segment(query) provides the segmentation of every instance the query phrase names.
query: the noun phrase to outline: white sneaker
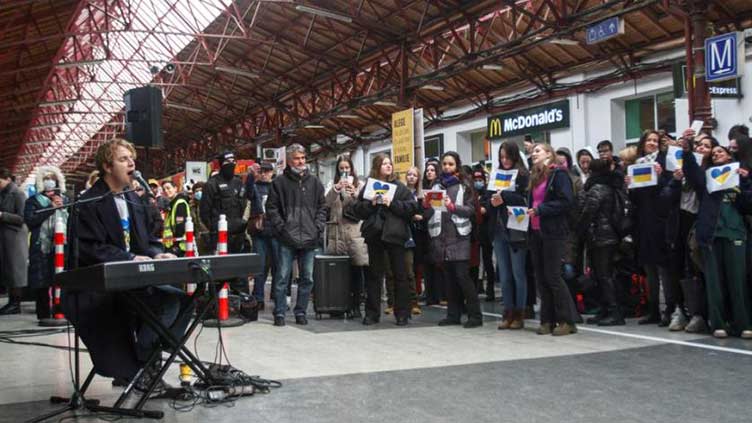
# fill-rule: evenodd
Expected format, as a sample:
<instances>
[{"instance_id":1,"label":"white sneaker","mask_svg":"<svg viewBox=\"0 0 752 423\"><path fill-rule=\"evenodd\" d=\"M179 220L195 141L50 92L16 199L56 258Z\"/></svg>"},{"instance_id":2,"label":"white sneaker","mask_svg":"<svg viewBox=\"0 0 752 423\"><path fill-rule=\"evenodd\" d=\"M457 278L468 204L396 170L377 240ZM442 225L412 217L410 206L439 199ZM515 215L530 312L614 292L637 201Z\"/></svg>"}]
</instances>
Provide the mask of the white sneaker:
<instances>
[{"instance_id":1,"label":"white sneaker","mask_svg":"<svg viewBox=\"0 0 752 423\"><path fill-rule=\"evenodd\" d=\"M718 329L713 332L713 336L716 338L727 338L728 336L726 330L722 329Z\"/></svg>"},{"instance_id":2,"label":"white sneaker","mask_svg":"<svg viewBox=\"0 0 752 423\"><path fill-rule=\"evenodd\" d=\"M672 318L668 328L670 332L671 331L683 331L687 324L687 319L684 313L676 311L672 316Z\"/></svg>"},{"instance_id":3,"label":"white sneaker","mask_svg":"<svg viewBox=\"0 0 752 423\"><path fill-rule=\"evenodd\" d=\"M752 339L752 330L743 330L741 333L740 337L743 339Z\"/></svg>"},{"instance_id":4,"label":"white sneaker","mask_svg":"<svg viewBox=\"0 0 752 423\"><path fill-rule=\"evenodd\" d=\"M703 333L707 332L707 327L705 321L703 317L698 315L694 315L691 319L689 323L685 327L685 331L689 333Z\"/></svg>"}]
</instances>

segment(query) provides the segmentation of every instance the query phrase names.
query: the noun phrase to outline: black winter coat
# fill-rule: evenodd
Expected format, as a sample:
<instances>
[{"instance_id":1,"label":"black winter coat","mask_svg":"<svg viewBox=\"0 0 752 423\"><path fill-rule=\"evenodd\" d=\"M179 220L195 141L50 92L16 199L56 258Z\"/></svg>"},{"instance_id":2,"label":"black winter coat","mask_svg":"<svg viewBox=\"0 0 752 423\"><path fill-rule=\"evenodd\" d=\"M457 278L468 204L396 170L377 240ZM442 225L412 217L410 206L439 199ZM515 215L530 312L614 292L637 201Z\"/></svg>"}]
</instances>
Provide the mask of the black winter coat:
<instances>
[{"instance_id":1,"label":"black winter coat","mask_svg":"<svg viewBox=\"0 0 752 423\"><path fill-rule=\"evenodd\" d=\"M699 210L696 223L696 239L699 246L710 246L713 242L720 214L721 204L725 195L730 190L718 191L709 194L706 187L706 173L697 163L693 154L685 154L682 168L689 184L695 189L699 198ZM752 181L748 178L740 178L740 185L734 204L741 215L752 214Z\"/></svg>"},{"instance_id":2,"label":"black winter coat","mask_svg":"<svg viewBox=\"0 0 752 423\"><path fill-rule=\"evenodd\" d=\"M590 247L599 247L619 244L620 239L613 227L612 219L615 203L615 191L620 186L615 184L615 178L611 175L591 176L587 181L583 190L578 196L578 204L577 229L578 233L584 234Z\"/></svg>"},{"instance_id":3,"label":"black winter coat","mask_svg":"<svg viewBox=\"0 0 752 423\"><path fill-rule=\"evenodd\" d=\"M363 199L363 194L365 190L361 190L358 197L358 201L351 205L351 214L364 221L360 229L367 244L374 244L383 243L402 246L411 238L410 223L413 217L420 211L418 204L410 190L399 181L393 181L398 186L394 197L389 207L382 205L373 205L371 201ZM368 229L373 223L379 221L383 222L381 231L371 238L367 237Z\"/></svg>"},{"instance_id":4,"label":"black winter coat","mask_svg":"<svg viewBox=\"0 0 752 423\"><path fill-rule=\"evenodd\" d=\"M28 287L33 289L48 286L53 283L54 271L54 243L51 249L47 254L43 253L40 240L40 234L42 225L55 214L55 211L49 211L41 213L36 213L37 210L52 207L52 204L43 206L37 196L45 194L38 194L26 200L24 212L24 220L30 232L28 278ZM64 203L68 203L67 197L63 196ZM53 236L49 239L53 242Z\"/></svg>"},{"instance_id":5,"label":"black winter coat","mask_svg":"<svg viewBox=\"0 0 752 423\"><path fill-rule=\"evenodd\" d=\"M489 235L492 241L497 233L506 239L509 239L509 230L507 229L508 215L508 211L507 206L512 206L527 207L528 203L528 196L529 174L526 170L518 172L515 190L505 190L500 192L504 203L495 208L491 203L491 198L494 192L490 191L486 191L485 195L481 198L481 205L487 209Z\"/></svg>"},{"instance_id":6,"label":"black winter coat","mask_svg":"<svg viewBox=\"0 0 752 423\"><path fill-rule=\"evenodd\" d=\"M245 187L241 179L235 175L230 181L226 180L218 173L209 179L204 187L202 198L199 204L201 219L208 229L210 234L210 248L215 248L217 244L218 224L220 215L225 214L228 226L228 252L237 253L242 251L244 242L247 222L242 219L247 203Z\"/></svg>"},{"instance_id":7,"label":"black winter coat","mask_svg":"<svg viewBox=\"0 0 752 423\"><path fill-rule=\"evenodd\" d=\"M471 235L469 234L464 236L459 234L455 225L451 218L452 215L456 215L462 218L466 218L471 221L476 218L475 205L475 200L472 188L466 185L464 187L463 206L456 205L458 201L457 198L461 182L458 182L453 185L447 186L442 185L442 189L446 190L446 194L456 206L454 212L445 211L441 213L441 233L437 236L430 239L430 251L433 262L436 263L466 261L470 260ZM424 210L424 221L428 223L436 211L432 207Z\"/></svg>"},{"instance_id":8,"label":"black winter coat","mask_svg":"<svg viewBox=\"0 0 752 423\"><path fill-rule=\"evenodd\" d=\"M635 211L635 216L633 236L635 245L637 249L637 258L640 265L666 265L668 258L668 247L666 243L666 235L667 211L662 205L660 194L664 186L668 184L673 177L671 172L663 171L659 177L657 186L646 187L629 190L629 196ZM657 157L657 163L665 169L666 152L660 152Z\"/></svg>"},{"instance_id":9,"label":"black winter coat","mask_svg":"<svg viewBox=\"0 0 752 423\"><path fill-rule=\"evenodd\" d=\"M266 204L266 215L270 222L275 234L282 243L293 249L314 249L320 246L327 219L328 211L325 204L324 188L320 181L308 171L302 177L287 167L281 176L275 178L271 185Z\"/></svg>"},{"instance_id":10,"label":"black winter coat","mask_svg":"<svg viewBox=\"0 0 752 423\"><path fill-rule=\"evenodd\" d=\"M559 240L567 240L570 232L570 221L571 217L570 212L575 202L572 181L569 174L566 170L556 168L549 174L544 200L536 209L536 213L540 218L540 235L542 239ZM528 194L529 205L533 204L532 189Z\"/></svg>"}]
</instances>

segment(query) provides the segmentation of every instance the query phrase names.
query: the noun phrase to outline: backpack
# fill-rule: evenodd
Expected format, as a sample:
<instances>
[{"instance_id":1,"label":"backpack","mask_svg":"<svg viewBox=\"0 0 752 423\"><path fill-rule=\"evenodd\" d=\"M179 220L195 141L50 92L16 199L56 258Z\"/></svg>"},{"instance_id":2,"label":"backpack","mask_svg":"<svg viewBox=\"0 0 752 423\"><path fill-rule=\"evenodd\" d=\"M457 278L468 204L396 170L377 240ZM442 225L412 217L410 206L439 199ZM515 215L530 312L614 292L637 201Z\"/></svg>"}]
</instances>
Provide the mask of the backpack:
<instances>
[{"instance_id":1,"label":"backpack","mask_svg":"<svg viewBox=\"0 0 752 423\"><path fill-rule=\"evenodd\" d=\"M626 191L622 189L614 189L614 205L610 219L612 226L616 233L621 239L632 234L633 225L632 208L632 204Z\"/></svg>"}]
</instances>

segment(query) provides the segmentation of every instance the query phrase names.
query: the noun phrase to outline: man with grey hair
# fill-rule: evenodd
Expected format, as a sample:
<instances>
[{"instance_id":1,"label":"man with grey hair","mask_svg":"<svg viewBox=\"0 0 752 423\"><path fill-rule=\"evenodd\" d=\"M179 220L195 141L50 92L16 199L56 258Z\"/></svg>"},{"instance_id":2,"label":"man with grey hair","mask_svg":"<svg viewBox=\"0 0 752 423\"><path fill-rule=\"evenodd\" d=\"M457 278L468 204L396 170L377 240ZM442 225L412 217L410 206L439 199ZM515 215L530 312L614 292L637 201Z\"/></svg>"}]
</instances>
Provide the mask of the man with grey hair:
<instances>
[{"instance_id":1,"label":"man with grey hair","mask_svg":"<svg viewBox=\"0 0 752 423\"><path fill-rule=\"evenodd\" d=\"M307 325L306 312L313 284L313 267L315 250L319 247L326 222L327 212L325 204L323 184L311 174L306 164L306 151L301 144L292 144L286 148L286 167L283 173L272 182L266 204L266 214L279 244L279 268L275 278L273 297L275 303L274 312L274 326L285 326L285 314L287 310L286 294L294 258L298 259L300 274L296 302L294 310L296 324Z\"/></svg>"}]
</instances>

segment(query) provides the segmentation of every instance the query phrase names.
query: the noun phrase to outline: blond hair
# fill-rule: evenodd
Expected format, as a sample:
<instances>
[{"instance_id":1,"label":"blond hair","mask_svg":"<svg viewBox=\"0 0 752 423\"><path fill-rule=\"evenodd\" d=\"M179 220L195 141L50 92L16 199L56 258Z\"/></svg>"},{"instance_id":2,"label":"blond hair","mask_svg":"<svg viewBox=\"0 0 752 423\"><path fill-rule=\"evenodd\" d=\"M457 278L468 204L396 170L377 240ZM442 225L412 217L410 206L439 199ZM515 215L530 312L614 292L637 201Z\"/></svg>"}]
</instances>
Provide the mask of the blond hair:
<instances>
[{"instance_id":1,"label":"blond hair","mask_svg":"<svg viewBox=\"0 0 752 423\"><path fill-rule=\"evenodd\" d=\"M630 146L621 150L618 155L622 162L625 168L630 165L634 164L638 158L638 150L636 146Z\"/></svg>"},{"instance_id":2,"label":"blond hair","mask_svg":"<svg viewBox=\"0 0 752 423\"><path fill-rule=\"evenodd\" d=\"M529 188L532 190L543 181L547 180L552 170L549 162L544 162L542 163L535 163L531 166L530 175L530 183ZM551 158L555 157L555 151L551 145L543 143L537 143L533 146L533 150L539 146L548 153Z\"/></svg>"},{"instance_id":3,"label":"blond hair","mask_svg":"<svg viewBox=\"0 0 752 423\"><path fill-rule=\"evenodd\" d=\"M104 166L107 165L113 166L115 151L118 147L125 147L132 155L133 160L136 160L137 154L133 144L126 140L121 138L115 138L110 140L109 140L99 146L95 155L96 166L100 176L105 175L105 171Z\"/></svg>"}]
</instances>

